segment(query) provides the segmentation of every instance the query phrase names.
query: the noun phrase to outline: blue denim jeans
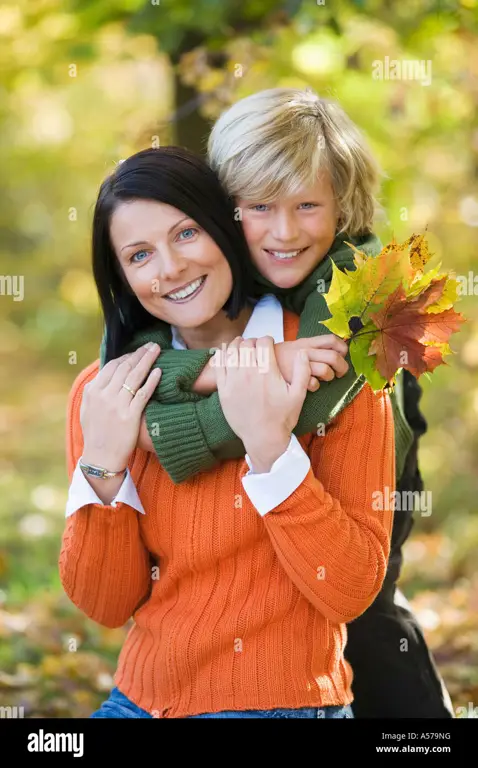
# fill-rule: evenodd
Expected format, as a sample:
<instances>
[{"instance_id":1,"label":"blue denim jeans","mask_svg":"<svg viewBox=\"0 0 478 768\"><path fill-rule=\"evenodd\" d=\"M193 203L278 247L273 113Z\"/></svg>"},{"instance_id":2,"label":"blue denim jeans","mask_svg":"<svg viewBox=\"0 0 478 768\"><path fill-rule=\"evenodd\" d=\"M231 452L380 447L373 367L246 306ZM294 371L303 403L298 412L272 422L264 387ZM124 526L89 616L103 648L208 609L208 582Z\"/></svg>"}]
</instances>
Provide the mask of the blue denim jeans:
<instances>
[{"instance_id":1,"label":"blue denim jeans","mask_svg":"<svg viewBox=\"0 0 478 768\"><path fill-rule=\"evenodd\" d=\"M249 710L239 711L223 711L215 713L205 713L189 716L188 719L201 718L332 718L354 718L350 704L345 706L306 707L294 709ZM139 707L128 699L128 698L114 686L109 697L89 718L148 718L153 719L153 715Z\"/></svg>"}]
</instances>

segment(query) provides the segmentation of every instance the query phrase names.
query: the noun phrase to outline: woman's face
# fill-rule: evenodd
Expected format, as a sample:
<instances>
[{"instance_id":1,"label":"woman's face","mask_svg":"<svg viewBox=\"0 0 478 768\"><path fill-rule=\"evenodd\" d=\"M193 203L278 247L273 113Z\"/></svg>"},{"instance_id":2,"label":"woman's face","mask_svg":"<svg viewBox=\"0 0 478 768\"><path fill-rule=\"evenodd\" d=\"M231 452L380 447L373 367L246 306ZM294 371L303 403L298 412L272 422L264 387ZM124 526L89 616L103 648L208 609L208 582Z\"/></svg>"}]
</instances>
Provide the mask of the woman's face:
<instances>
[{"instance_id":1,"label":"woman's face","mask_svg":"<svg viewBox=\"0 0 478 768\"><path fill-rule=\"evenodd\" d=\"M260 273L278 287L291 288L301 283L325 256L334 241L338 217L338 209L336 204L330 179L325 175L310 187L302 188L298 194L281 197L273 203L265 204L243 198L236 199L236 205L242 210L242 223L253 261Z\"/></svg>"},{"instance_id":2,"label":"woman's face","mask_svg":"<svg viewBox=\"0 0 478 768\"><path fill-rule=\"evenodd\" d=\"M153 316L177 327L199 327L217 315L227 301L232 289L232 275L228 262L214 240L192 219L179 210L169 205L154 201L139 200L120 204L112 216L110 226L110 236L112 244L127 281L143 307Z\"/></svg>"}]
</instances>

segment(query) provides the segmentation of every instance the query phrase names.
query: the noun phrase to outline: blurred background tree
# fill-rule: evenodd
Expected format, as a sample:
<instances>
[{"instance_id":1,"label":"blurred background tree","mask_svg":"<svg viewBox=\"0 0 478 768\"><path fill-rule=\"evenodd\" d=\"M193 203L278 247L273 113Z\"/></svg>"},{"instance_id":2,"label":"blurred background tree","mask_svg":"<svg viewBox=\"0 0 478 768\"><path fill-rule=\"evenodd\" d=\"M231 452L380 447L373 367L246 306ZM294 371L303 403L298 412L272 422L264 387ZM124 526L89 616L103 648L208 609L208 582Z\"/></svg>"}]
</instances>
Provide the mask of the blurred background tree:
<instances>
[{"instance_id":1,"label":"blurred background tree","mask_svg":"<svg viewBox=\"0 0 478 768\"><path fill-rule=\"evenodd\" d=\"M358 0L273 2L269 0L117 0L111 4L95 0L4 0L0 9L0 235L1 274L24 278L24 296L12 296L3 280L0 301L0 348L2 360L0 427L0 705L24 705L26 716L87 717L108 692L126 628L109 631L84 618L62 593L57 564L67 490L64 444L66 399L75 376L97 356L103 328L90 267L90 218L99 185L119 160L144 147L176 143L204 154L209 127L223 109L249 93L275 86L311 87L323 96L338 100L366 135L385 173L381 202L385 212L376 229L384 241L427 229L432 250L445 268L475 279L478 223L478 91L477 0ZM457 708L478 700L478 579L477 575L478 533L477 497L478 343L478 282L457 307L469 320L452 345L456 355L423 383L422 409L430 427L421 444L420 461L426 487L433 492L432 515L418 516L406 551L401 587L418 614ZM374 62L414 60L431 65L431 80L373 79Z\"/></svg>"}]
</instances>

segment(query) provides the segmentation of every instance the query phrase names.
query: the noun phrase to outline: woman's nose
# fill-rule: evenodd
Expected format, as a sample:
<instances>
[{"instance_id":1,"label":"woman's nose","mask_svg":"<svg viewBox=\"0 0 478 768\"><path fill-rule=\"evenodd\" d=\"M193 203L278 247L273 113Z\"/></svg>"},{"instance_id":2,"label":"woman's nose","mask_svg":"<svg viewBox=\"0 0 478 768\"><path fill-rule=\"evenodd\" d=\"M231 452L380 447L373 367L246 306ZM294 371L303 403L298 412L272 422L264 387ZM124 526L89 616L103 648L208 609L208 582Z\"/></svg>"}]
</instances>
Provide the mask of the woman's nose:
<instances>
[{"instance_id":1,"label":"woman's nose","mask_svg":"<svg viewBox=\"0 0 478 768\"><path fill-rule=\"evenodd\" d=\"M167 280L171 281L176 280L187 267L187 260L181 257L171 249L159 249L159 268L160 278L163 280Z\"/></svg>"}]
</instances>

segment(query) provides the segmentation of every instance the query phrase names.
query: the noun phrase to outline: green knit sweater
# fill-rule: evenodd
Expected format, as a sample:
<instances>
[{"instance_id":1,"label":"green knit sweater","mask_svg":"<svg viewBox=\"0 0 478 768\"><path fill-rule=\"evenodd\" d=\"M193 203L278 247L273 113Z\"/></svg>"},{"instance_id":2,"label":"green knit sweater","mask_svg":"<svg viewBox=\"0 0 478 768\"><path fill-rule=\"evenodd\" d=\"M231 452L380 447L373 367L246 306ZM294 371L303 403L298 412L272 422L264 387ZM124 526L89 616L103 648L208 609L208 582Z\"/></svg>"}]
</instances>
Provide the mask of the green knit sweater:
<instances>
[{"instance_id":1,"label":"green knit sweater","mask_svg":"<svg viewBox=\"0 0 478 768\"><path fill-rule=\"evenodd\" d=\"M172 335L170 326L161 321L156 321L150 328L137 334L124 351L133 351L150 339L161 345L161 352L155 365L162 369L161 381L145 409L147 426L159 460L175 484L214 466L219 460L242 457L246 454L244 445L231 429L222 411L218 393L202 396L192 391L191 387L213 354L210 350L172 350ZM351 242L358 248L369 255L375 255L380 251L381 243L375 235L358 238L349 238L342 235L337 237L327 255L317 267L300 285L290 289L280 289L255 271L255 281L258 297L268 293L276 295L284 307L300 315L298 339L331 333L321 322L331 316L324 298L332 278L332 259L339 268L355 269L353 251L344 241ZM346 358L350 369L342 378L335 378L330 382L322 382L318 392L308 392L294 433L298 436L317 430L319 424L327 425L360 391L365 383L365 377L356 375L349 353ZM397 484L402 473L406 457L413 441L413 433L404 415L403 406L402 375L398 374L396 387L391 394L395 424L396 460ZM100 363L104 365L105 339L104 335L100 352Z\"/></svg>"}]
</instances>

